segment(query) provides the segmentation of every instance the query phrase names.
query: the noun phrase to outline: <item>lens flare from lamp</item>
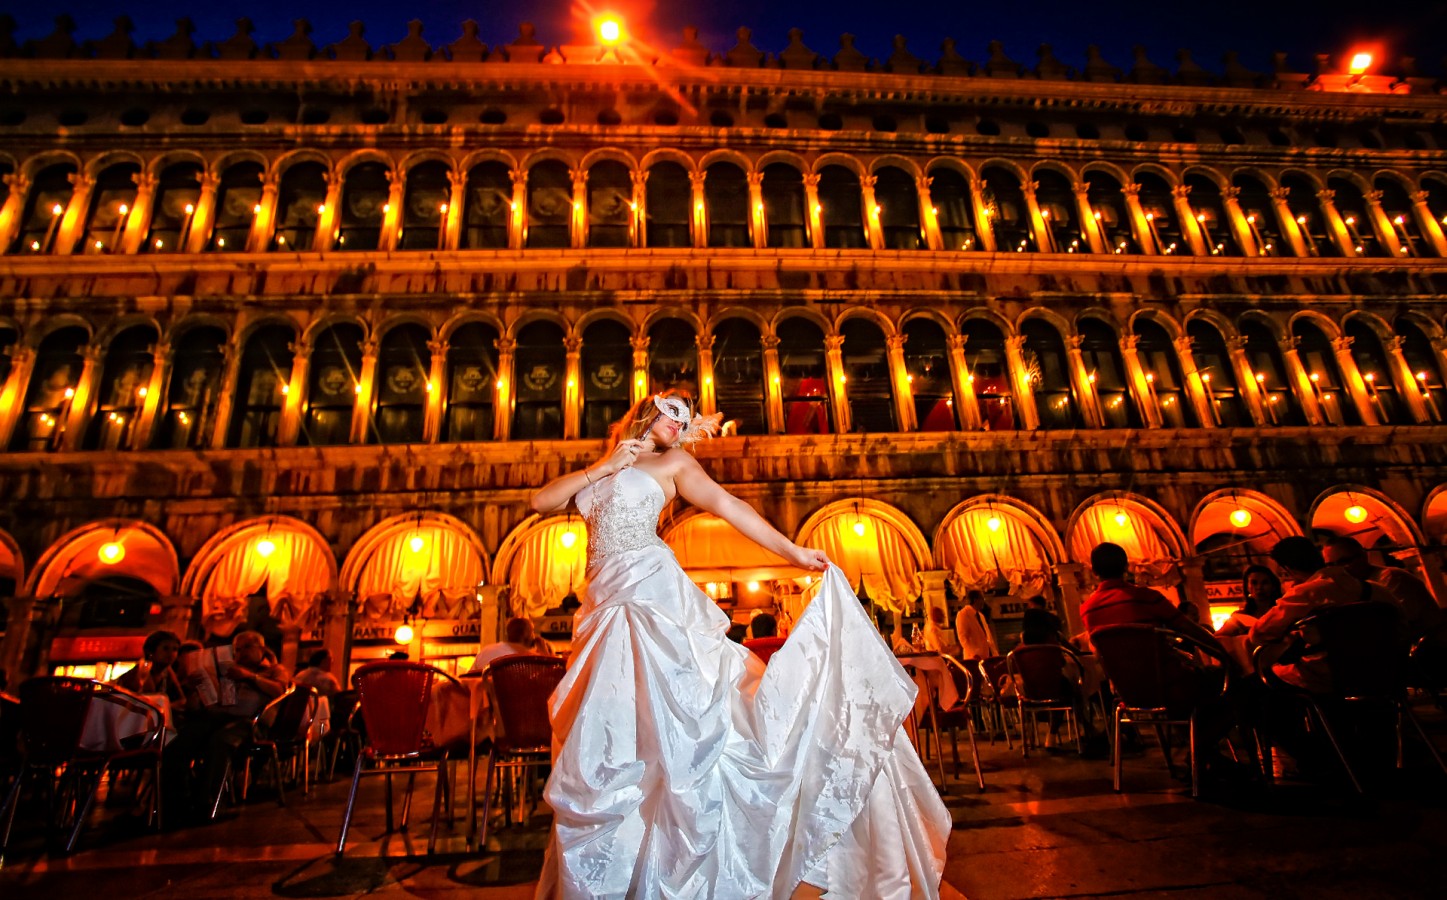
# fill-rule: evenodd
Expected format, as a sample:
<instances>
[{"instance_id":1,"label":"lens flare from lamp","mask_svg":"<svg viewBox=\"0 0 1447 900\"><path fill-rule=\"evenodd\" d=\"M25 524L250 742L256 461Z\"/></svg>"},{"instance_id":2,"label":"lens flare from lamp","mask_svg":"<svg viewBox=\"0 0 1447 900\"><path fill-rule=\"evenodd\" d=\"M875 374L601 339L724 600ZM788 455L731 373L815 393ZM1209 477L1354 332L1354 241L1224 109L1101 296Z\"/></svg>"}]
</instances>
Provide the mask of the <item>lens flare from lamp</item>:
<instances>
[{"instance_id":1,"label":"lens flare from lamp","mask_svg":"<svg viewBox=\"0 0 1447 900\"><path fill-rule=\"evenodd\" d=\"M749 581L746 585L748 591L752 593L757 592L760 588L760 583L757 581Z\"/></svg>"},{"instance_id":2,"label":"lens flare from lamp","mask_svg":"<svg viewBox=\"0 0 1447 900\"><path fill-rule=\"evenodd\" d=\"M1349 74L1354 75L1360 75L1365 73L1368 68L1372 65L1373 57L1371 53L1363 52L1358 52L1352 56L1349 65Z\"/></svg>"},{"instance_id":3,"label":"lens flare from lamp","mask_svg":"<svg viewBox=\"0 0 1447 900\"><path fill-rule=\"evenodd\" d=\"M1349 523L1358 524L1364 522L1368 517L1368 511L1363 507L1359 505L1353 505L1344 510L1344 516Z\"/></svg>"},{"instance_id":4,"label":"lens flare from lamp","mask_svg":"<svg viewBox=\"0 0 1447 900\"><path fill-rule=\"evenodd\" d=\"M1253 517L1249 511L1243 508L1237 508L1230 513L1229 518L1231 524L1237 528L1245 528L1251 524Z\"/></svg>"},{"instance_id":5,"label":"lens flare from lamp","mask_svg":"<svg viewBox=\"0 0 1447 900\"><path fill-rule=\"evenodd\" d=\"M122 561L126 554L125 548L118 542L112 541L106 543L101 546L98 552L98 556L101 562L107 565L114 565Z\"/></svg>"},{"instance_id":6,"label":"lens flare from lamp","mask_svg":"<svg viewBox=\"0 0 1447 900\"><path fill-rule=\"evenodd\" d=\"M855 522L853 526L853 530L856 535L862 538L866 532L866 524L861 520Z\"/></svg>"},{"instance_id":7,"label":"lens flare from lamp","mask_svg":"<svg viewBox=\"0 0 1447 900\"><path fill-rule=\"evenodd\" d=\"M1002 528L1002 520L997 516L992 515L987 519L986 524L988 529L993 532L997 532Z\"/></svg>"},{"instance_id":8,"label":"lens flare from lamp","mask_svg":"<svg viewBox=\"0 0 1447 900\"><path fill-rule=\"evenodd\" d=\"M570 528L562 532L559 537L559 542L564 549L572 549L576 544L577 540L577 536Z\"/></svg>"},{"instance_id":9,"label":"lens flare from lamp","mask_svg":"<svg viewBox=\"0 0 1447 900\"><path fill-rule=\"evenodd\" d=\"M426 545L425 538L420 535L416 535L409 539L409 548L414 553L421 553L424 549Z\"/></svg>"},{"instance_id":10,"label":"lens flare from lamp","mask_svg":"<svg viewBox=\"0 0 1447 900\"><path fill-rule=\"evenodd\" d=\"M409 624L404 623L398 626L394 633L394 641L398 644L404 645L409 644L413 641L415 634L413 627Z\"/></svg>"},{"instance_id":11,"label":"lens flare from lamp","mask_svg":"<svg viewBox=\"0 0 1447 900\"><path fill-rule=\"evenodd\" d=\"M269 558L276 551L276 545L271 539L267 538L257 542L255 546L255 552L263 558Z\"/></svg>"},{"instance_id":12,"label":"lens flare from lamp","mask_svg":"<svg viewBox=\"0 0 1447 900\"><path fill-rule=\"evenodd\" d=\"M1115 513L1114 520L1117 527L1124 528L1128 526L1129 522L1129 515L1123 511Z\"/></svg>"},{"instance_id":13,"label":"lens flare from lamp","mask_svg":"<svg viewBox=\"0 0 1447 900\"><path fill-rule=\"evenodd\" d=\"M600 40L605 45L616 44L623 36L623 27L621 21L616 16L606 15L598 20L597 28Z\"/></svg>"}]
</instances>

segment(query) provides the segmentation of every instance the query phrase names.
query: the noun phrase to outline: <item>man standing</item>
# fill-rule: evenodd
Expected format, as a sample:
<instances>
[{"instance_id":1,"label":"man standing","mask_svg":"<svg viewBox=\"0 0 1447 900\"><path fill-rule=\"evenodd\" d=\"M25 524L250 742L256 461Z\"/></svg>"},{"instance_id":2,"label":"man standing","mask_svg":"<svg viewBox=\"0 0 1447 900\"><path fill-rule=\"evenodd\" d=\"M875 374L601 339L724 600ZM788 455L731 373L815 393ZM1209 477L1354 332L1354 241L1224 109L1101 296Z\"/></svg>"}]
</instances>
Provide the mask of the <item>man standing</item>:
<instances>
[{"instance_id":1,"label":"man standing","mask_svg":"<svg viewBox=\"0 0 1447 900\"><path fill-rule=\"evenodd\" d=\"M983 594L978 590L969 590L966 596L966 601L957 614L955 620L955 633L961 648L961 655L967 659L984 659L1000 655L989 622L982 611L985 602Z\"/></svg>"}]
</instances>

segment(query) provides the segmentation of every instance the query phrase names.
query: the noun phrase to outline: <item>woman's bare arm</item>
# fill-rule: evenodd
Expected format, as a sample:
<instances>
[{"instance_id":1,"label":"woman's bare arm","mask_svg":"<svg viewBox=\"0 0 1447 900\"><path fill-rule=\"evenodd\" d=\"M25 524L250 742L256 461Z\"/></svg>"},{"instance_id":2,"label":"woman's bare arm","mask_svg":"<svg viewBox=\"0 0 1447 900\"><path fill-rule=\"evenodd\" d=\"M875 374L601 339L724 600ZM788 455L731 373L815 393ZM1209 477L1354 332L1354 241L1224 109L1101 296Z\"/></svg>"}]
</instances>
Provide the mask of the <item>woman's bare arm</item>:
<instances>
[{"instance_id":1,"label":"woman's bare arm","mask_svg":"<svg viewBox=\"0 0 1447 900\"><path fill-rule=\"evenodd\" d=\"M732 495L714 481L691 455L679 451L674 466L674 483L679 495L689 502L723 519L745 536L765 549L802 568L820 570L826 569L830 561L822 551L799 547L771 525L747 503Z\"/></svg>"},{"instance_id":2,"label":"woman's bare arm","mask_svg":"<svg viewBox=\"0 0 1447 900\"><path fill-rule=\"evenodd\" d=\"M633 464L640 452L651 446L651 442L636 440L620 441L610 454L584 468L559 477L550 482L533 495L529 504L534 512L545 514L564 510L575 495L590 484Z\"/></svg>"}]
</instances>

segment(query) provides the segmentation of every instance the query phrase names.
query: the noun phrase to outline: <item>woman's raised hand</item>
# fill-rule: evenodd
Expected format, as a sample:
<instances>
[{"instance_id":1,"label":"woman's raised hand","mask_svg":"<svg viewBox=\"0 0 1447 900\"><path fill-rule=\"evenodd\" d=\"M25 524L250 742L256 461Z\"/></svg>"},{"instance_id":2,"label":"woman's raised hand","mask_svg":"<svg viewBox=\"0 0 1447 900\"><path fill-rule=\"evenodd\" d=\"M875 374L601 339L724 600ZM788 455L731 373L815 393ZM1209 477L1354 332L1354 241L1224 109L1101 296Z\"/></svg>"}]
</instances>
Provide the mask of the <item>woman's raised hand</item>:
<instances>
[{"instance_id":1,"label":"woman's raised hand","mask_svg":"<svg viewBox=\"0 0 1447 900\"><path fill-rule=\"evenodd\" d=\"M619 442L612 452L600 466L608 474L613 474L633 465L639 455L651 447L651 441L643 440L625 440Z\"/></svg>"},{"instance_id":2,"label":"woman's raised hand","mask_svg":"<svg viewBox=\"0 0 1447 900\"><path fill-rule=\"evenodd\" d=\"M792 562L802 568L817 571L825 571L831 563L824 551L795 545L790 554Z\"/></svg>"}]
</instances>

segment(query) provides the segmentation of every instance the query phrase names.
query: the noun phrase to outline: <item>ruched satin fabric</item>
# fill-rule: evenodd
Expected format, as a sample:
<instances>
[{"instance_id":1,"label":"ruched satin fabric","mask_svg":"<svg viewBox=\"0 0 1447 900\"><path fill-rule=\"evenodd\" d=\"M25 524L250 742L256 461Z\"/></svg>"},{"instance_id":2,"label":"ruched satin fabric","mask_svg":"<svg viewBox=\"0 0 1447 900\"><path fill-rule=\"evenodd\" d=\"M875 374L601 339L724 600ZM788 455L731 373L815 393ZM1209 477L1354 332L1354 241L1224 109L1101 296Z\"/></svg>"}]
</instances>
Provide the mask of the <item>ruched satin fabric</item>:
<instances>
[{"instance_id":1,"label":"ruched satin fabric","mask_svg":"<svg viewBox=\"0 0 1447 900\"><path fill-rule=\"evenodd\" d=\"M832 566L788 640L767 665L726 637L728 618L686 575L662 543L606 555L595 565L576 618L571 665L552 699L554 767L545 792L555 818L539 888L539 898L787 898L802 880L831 890L828 896L900 900L937 897L951 821L903 729L916 690L873 626L844 577ZM662 490L650 476L619 478L616 493Z\"/></svg>"}]
</instances>

